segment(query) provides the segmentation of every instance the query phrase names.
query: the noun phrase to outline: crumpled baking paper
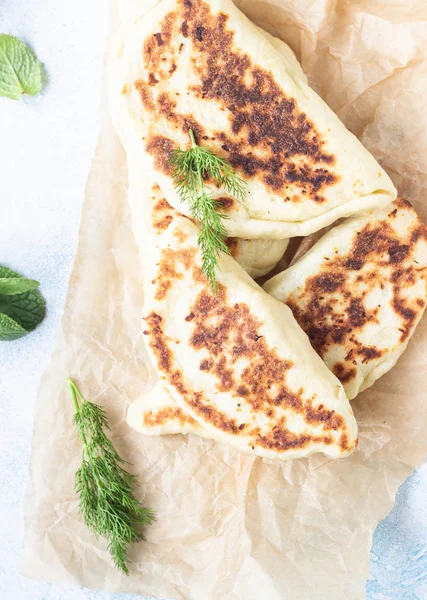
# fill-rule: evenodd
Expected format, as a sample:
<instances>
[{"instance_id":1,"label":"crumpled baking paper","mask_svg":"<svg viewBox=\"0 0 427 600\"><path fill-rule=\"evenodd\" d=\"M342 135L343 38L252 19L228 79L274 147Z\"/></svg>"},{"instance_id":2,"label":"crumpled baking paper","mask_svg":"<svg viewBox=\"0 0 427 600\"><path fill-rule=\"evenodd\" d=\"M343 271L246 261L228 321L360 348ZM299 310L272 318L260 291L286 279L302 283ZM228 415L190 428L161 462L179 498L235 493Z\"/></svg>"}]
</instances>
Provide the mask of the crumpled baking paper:
<instances>
[{"instance_id":1,"label":"crumpled baking paper","mask_svg":"<svg viewBox=\"0 0 427 600\"><path fill-rule=\"evenodd\" d=\"M347 459L333 460L321 455L293 462L276 463L242 454L231 448L193 436L143 437L130 430L124 420L128 405L151 386L141 327L142 288L137 251L132 234L126 196L126 159L104 108L104 124L87 186L78 251L65 310L52 361L42 379L36 411L29 487L25 507L25 546L20 571L30 577L77 584L108 591L136 592L142 595L191 600L359 600L364 599L372 534L377 522L391 509L398 486L424 458L427 450L426 372L427 364L427 317L422 321L402 358L391 372L352 403L360 428L360 449ZM294 0L240 0L237 4L254 22L288 42L298 55L312 85L388 171L401 194L412 201L427 223L427 112L424 107L427 87L427 4L422 0ZM78 517L73 481L80 459L81 446L72 423L73 405L64 380L73 375L87 397L106 406L115 446L130 463L140 482L140 501L156 510L157 522L146 530L147 540L132 548L132 575L127 578L114 569L103 539L96 540ZM112 30L117 26L120 12L139 0L112 0Z\"/></svg>"}]
</instances>

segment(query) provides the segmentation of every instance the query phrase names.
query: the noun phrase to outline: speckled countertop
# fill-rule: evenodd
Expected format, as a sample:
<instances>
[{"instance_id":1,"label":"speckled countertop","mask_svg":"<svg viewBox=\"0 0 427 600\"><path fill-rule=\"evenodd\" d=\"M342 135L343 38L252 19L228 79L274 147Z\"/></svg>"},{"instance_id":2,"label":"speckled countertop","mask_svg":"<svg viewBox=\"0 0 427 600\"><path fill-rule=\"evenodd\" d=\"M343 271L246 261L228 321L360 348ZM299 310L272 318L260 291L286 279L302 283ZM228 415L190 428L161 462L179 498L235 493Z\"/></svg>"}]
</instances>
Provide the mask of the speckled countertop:
<instances>
[{"instance_id":1,"label":"speckled countertop","mask_svg":"<svg viewBox=\"0 0 427 600\"><path fill-rule=\"evenodd\" d=\"M0 31L21 37L33 47L48 69L49 83L41 97L18 103L0 97L0 180L1 186L0 263L42 282L42 290L48 305L48 317L33 334L15 342L0 345L0 577L0 600L133 600L136 596L97 593L83 589L27 580L18 574L17 565L21 549L23 530L22 507L27 480L32 427L32 412L40 378L52 352L55 334L62 313L68 282L76 249L81 207L85 183L98 134L101 70L104 40L108 24L106 0L75 0L69 3L50 0L8 0L0 3ZM400 488L395 508L376 529L371 557L371 577L367 585L368 600L427 600L427 468L425 464Z\"/></svg>"}]
</instances>

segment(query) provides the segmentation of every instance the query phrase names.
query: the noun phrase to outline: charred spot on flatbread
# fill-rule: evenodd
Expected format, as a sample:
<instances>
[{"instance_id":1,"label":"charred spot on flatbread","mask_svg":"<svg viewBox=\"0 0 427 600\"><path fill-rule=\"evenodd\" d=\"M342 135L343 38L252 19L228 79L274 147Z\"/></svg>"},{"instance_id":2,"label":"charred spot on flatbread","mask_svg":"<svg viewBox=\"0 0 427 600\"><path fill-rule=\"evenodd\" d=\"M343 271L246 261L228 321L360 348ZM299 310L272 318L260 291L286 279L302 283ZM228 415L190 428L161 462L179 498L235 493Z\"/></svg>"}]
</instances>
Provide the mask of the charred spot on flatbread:
<instances>
[{"instance_id":1,"label":"charred spot on flatbread","mask_svg":"<svg viewBox=\"0 0 427 600\"><path fill-rule=\"evenodd\" d=\"M143 418L143 424L148 427L165 427L171 422L180 424L182 426L188 424L197 425L193 418L182 410L181 408L172 406L166 406L158 410L151 410L144 413Z\"/></svg>"},{"instance_id":2,"label":"charred spot on flatbread","mask_svg":"<svg viewBox=\"0 0 427 600\"><path fill-rule=\"evenodd\" d=\"M191 270L197 250L193 248L183 248L163 248L161 252L161 257L158 266L157 275L155 279L152 283L156 285L155 300L164 300L177 279L183 279L185 270Z\"/></svg>"},{"instance_id":3,"label":"charred spot on flatbread","mask_svg":"<svg viewBox=\"0 0 427 600\"><path fill-rule=\"evenodd\" d=\"M170 162L170 156L172 151L175 147L174 143L169 139L163 136L154 136L148 140L146 145L146 149L149 154L153 156L155 168L168 175L172 175L172 166Z\"/></svg>"},{"instance_id":4,"label":"charred spot on flatbread","mask_svg":"<svg viewBox=\"0 0 427 600\"><path fill-rule=\"evenodd\" d=\"M160 233L167 229L173 221L173 213L175 212L165 198L161 197L160 199L154 202L152 214L152 227Z\"/></svg>"}]
</instances>

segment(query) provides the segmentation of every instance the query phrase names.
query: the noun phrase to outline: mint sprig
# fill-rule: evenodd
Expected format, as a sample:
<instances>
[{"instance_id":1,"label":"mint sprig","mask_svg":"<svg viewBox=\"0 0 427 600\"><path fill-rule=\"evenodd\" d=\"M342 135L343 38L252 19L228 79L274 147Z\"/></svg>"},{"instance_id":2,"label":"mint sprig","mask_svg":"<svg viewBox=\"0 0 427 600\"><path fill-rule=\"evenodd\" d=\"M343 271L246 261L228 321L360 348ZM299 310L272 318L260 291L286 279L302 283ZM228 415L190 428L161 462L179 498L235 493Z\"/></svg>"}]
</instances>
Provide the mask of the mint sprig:
<instances>
[{"instance_id":1,"label":"mint sprig","mask_svg":"<svg viewBox=\"0 0 427 600\"><path fill-rule=\"evenodd\" d=\"M46 304L44 298L37 289L39 283L33 280L25 279L15 272L6 267L0 266L0 341L11 341L22 337L36 328L44 318L46 310Z\"/></svg>"},{"instance_id":2,"label":"mint sprig","mask_svg":"<svg viewBox=\"0 0 427 600\"><path fill-rule=\"evenodd\" d=\"M18 101L24 93L31 95L36 95L40 90L42 86L42 69L41 64L33 52L24 42L13 36L5 34L0 34L0 96L4 96Z\"/></svg>"},{"instance_id":3,"label":"mint sprig","mask_svg":"<svg viewBox=\"0 0 427 600\"><path fill-rule=\"evenodd\" d=\"M0 313L0 341L12 341L20 338L27 334L27 331L11 318L5 314Z\"/></svg>"},{"instance_id":4,"label":"mint sprig","mask_svg":"<svg viewBox=\"0 0 427 600\"><path fill-rule=\"evenodd\" d=\"M40 285L39 282L34 280L16 277L6 278L8 277L0 277L0 295L14 295L19 294L33 290L37 289Z\"/></svg>"}]
</instances>

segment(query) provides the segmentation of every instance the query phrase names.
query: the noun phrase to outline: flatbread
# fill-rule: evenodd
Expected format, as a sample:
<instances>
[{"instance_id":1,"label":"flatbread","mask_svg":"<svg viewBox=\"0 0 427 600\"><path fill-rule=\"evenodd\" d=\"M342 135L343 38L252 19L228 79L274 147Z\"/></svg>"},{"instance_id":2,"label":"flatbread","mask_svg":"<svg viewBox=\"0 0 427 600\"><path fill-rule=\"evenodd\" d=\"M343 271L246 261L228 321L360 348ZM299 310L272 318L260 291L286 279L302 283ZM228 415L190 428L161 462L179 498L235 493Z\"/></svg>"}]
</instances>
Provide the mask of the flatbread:
<instances>
[{"instance_id":1,"label":"flatbread","mask_svg":"<svg viewBox=\"0 0 427 600\"><path fill-rule=\"evenodd\" d=\"M332 229L290 268L272 278L263 286L265 291L289 306L300 325L308 335L314 348L343 384L348 398L352 399L393 367L405 349L425 309L427 301L427 230L410 203L398 198L391 206L348 220Z\"/></svg>"},{"instance_id":2,"label":"flatbread","mask_svg":"<svg viewBox=\"0 0 427 600\"><path fill-rule=\"evenodd\" d=\"M146 180L132 164L129 179L133 224L143 263L145 303L144 309L145 337L158 376L180 410L174 421L174 431L188 431L187 415L197 422L209 437L264 457L285 459L302 457L320 451L334 457L346 456L357 446L357 425L341 385L316 354L288 308L264 292L230 256L222 254L218 274L218 294L214 293L201 271L201 258L197 243L199 229L192 221L164 205L159 207L155 194L143 190ZM146 418L133 408L128 415L130 424L140 430ZM141 210L148 209L152 215L142 218ZM165 406L156 402L154 412ZM150 228L142 229L142 223L151 223ZM143 205L140 197L145 197L148 201Z\"/></svg>"},{"instance_id":3,"label":"flatbread","mask_svg":"<svg viewBox=\"0 0 427 600\"><path fill-rule=\"evenodd\" d=\"M198 141L229 160L247 182L248 194L243 204L229 199L227 228L230 236L250 239L263 237L281 239L313 232L341 217L386 205L397 196L393 184L375 160L308 85L290 49L277 43L251 23L229 0L147 0L123 28L116 43L108 74L110 97L114 121L131 161L143 164L147 153L153 173L168 200L177 210L185 211L189 208L181 204L173 185L169 155L173 148L187 148L189 143L188 130L194 130ZM227 197L224 191L210 184L210 193L219 198Z\"/></svg>"}]
</instances>

